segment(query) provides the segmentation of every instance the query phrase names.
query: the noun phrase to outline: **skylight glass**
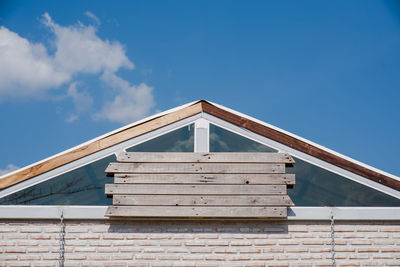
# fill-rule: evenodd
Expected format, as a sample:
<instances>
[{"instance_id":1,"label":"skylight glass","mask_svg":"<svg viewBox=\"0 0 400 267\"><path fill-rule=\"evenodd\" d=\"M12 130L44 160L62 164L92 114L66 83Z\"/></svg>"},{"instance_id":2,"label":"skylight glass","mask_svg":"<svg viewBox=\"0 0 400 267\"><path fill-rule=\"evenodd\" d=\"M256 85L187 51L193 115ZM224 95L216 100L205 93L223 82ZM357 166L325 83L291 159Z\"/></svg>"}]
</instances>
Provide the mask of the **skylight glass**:
<instances>
[{"instance_id":1,"label":"skylight glass","mask_svg":"<svg viewBox=\"0 0 400 267\"><path fill-rule=\"evenodd\" d=\"M137 145L126 149L127 152L194 152L194 124L189 125L160 136Z\"/></svg>"},{"instance_id":2,"label":"skylight glass","mask_svg":"<svg viewBox=\"0 0 400 267\"><path fill-rule=\"evenodd\" d=\"M104 192L104 184L108 183L112 183L112 178L107 176L104 171L110 162L116 161L116 157L112 155L68 172L51 179L27 188L0 199L0 205L112 205L112 198L107 198Z\"/></svg>"},{"instance_id":3,"label":"skylight glass","mask_svg":"<svg viewBox=\"0 0 400 267\"><path fill-rule=\"evenodd\" d=\"M296 206L400 206L400 200L396 198L359 183L295 157L293 157L296 162L293 167L286 168L286 173L294 173L296 176L296 183L293 189L288 189L288 194ZM210 124L210 152L277 152L276 150L214 125Z\"/></svg>"}]
</instances>

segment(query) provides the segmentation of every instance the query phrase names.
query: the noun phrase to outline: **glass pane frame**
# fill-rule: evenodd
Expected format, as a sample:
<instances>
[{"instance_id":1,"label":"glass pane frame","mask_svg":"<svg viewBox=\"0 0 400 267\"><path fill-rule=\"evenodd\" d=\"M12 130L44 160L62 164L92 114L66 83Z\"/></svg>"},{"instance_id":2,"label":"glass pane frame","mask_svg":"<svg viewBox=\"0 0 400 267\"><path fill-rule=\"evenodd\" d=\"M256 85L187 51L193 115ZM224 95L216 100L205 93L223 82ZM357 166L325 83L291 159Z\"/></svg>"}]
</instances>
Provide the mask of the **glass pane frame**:
<instances>
[{"instance_id":1,"label":"glass pane frame","mask_svg":"<svg viewBox=\"0 0 400 267\"><path fill-rule=\"evenodd\" d=\"M311 164L341 176L345 178L361 184L388 195L396 198L400 200L400 192L388 187L351 172L329 163L323 161L319 159L302 152L294 149L285 145L263 136L259 135L248 130L240 127L218 118L208 114L204 114L204 118L207 119L210 123L241 136L275 149L279 152L288 153L293 156ZM267 125L268 127L273 128L275 126ZM296 136L296 138L302 140L301 137ZM331 151L332 154L337 152ZM258 122L262 124L264 122Z\"/></svg>"}]
</instances>

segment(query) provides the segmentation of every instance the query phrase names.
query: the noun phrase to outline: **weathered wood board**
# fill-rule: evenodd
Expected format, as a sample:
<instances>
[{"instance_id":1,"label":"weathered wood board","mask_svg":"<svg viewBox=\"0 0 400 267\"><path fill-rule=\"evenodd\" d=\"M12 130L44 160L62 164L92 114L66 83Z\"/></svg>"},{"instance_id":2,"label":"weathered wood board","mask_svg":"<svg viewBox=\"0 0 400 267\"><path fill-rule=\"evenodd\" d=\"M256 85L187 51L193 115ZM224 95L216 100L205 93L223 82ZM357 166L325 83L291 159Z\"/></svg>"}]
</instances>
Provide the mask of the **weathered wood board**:
<instances>
[{"instance_id":1,"label":"weathered wood board","mask_svg":"<svg viewBox=\"0 0 400 267\"><path fill-rule=\"evenodd\" d=\"M106 170L107 173L147 173L285 173L285 164L267 164L259 163L255 164L245 163L110 163Z\"/></svg>"},{"instance_id":2,"label":"weathered wood board","mask_svg":"<svg viewBox=\"0 0 400 267\"><path fill-rule=\"evenodd\" d=\"M287 207L294 205L287 193L287 187L295 185L295 175L285 173L285 168L291 166L294 162L290 155L283 153L158 153L124 152L117 156L118 162L109 164L106 170L107 175L114 176L114 184L106 184L105 193L113 197L113 205L108 208L105 216L116 217L145 218L223 218L227 219L240 218L283 218L287 216Z\"/></svg>"},{"instance_id":3,"label":"weathered wood board","mask_svg":"<svg viewBox=\"0 0 400 267\"><path fill-rule=\"evenodd\" d=\"M114 174L114 184L280 184L293 185L295 181L295 174L221 174L178 174L174 173L170 174L149 174Z\"/></svg>"},{"instance_id":4,"label":"weathered wood board","mask_svg":"<svg viewBox=\"0 0 400 267\"><path fill-rule=\"evenodd\" d=\"M128 194L162 194L184 195L213 194L230 195L255 195L286 194L286 185L186 185L169 185L150 184L152 185L144 184L106 184L105 193L109 195Z\"/></svg>"},{"instance_id":5,"label":"weathered wood board","mask_svg":"<svg viewBox=\"0 0 400 267\"><path fill-rule=\"evenodd\" d=\"M216 153L206 153L168 152L124 152L117 155L117 162L134 162L138 163L143 162L158 162L171 163L182 162L191 163L195 162L200 163L207 163L211 162L218 163L245 163L243 162L252 163L286 163L291 164L296 163L288 153L254 153L250 152L234 153L228 153L224 152Z\"/></svg>"},{"instance_id":6,"label":"weathered wood board","mask_svg":"<svg viewBox=\"0 0 400 267\"><path fill-rule=\"evenodd\" d=\"M226 207L235 206L282 206L287 207L293 204L288 195L246 195L244 196L240 195L233 197L230 195L113 195L113 205L124 206L228 206Z\"/></svg>"}]
</instances>

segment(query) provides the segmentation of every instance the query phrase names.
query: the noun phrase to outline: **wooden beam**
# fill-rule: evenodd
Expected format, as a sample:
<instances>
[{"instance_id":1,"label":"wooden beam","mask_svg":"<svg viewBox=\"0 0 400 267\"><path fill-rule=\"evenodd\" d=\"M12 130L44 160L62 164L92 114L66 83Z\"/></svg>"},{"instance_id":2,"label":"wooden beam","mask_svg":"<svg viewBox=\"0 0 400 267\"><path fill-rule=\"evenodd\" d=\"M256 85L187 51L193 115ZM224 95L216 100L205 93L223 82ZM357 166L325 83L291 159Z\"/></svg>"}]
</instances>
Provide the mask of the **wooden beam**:
<instances>
[{"instance_id":1,"label":"wooden beam","mask_svg":"<svg viewBox=\"0 0 400 267\"><path fill-rule=\"evenodd\" d=\"M400 191L400 182L387 176L357 164L338 156L291 136L251 120L227 111L213 105L205 101L201 102L203 111L209 114L236 125L273 140L317 158L354 173L376 182Z\"/></svg>"},{"instance_id":2,"label":"wooden beam","mask_svg":"<svg viewBox=\"0 0 400 267\"><path fill-rule=\"evenodd\" d=\"M123 152L117 155L117 162L133 162L135 163L152 162L177 163L175 162L198 163L286 163L291 164L296 163L288 153L253 153L249 152L245 153L197 153L175 152Z\"/></svg>"},{"instance_id":3,"label":"wooden beam","mask_svg":"<svg viewBox=\"0 0 400 267\"><path fill-rule=\"evenodd\" d=\"M295 182L295 174L115 174L114 181L115 184L282 184L293 185Z\"/></svg>"},{"instance_id":4,"label":"wooden beam","mask_svg":"<svg viewBox=\"0 0 400 267\"><path fill-rule=\"evenodd\" d=\"M152 131L170 124L197 114L202 111L201 103L199 102L190 106L153 119L140 124L105 137L71 151L52 158L50 159L0 179L0 190L26 180L76 160L84 157L101 150L120 143L148 132Z\"/></svg>"},{"instance_id":5,"label":"wooden beam","mask_svg":"<svg viewBox=\"0 0 400 267\"><path fill-rule=\"evenodd\" d=\"M114 195L121 194L119 195L136 194L157 194L186 195L251 195L286 194L286 185L169 185L161 184L163 185L155 184L105 184L105 194L110 195Z\"/></svg>"},{"instance_id":6,"label":"wooden beam","mask_svg":"<svg viewBox=\"0 0 400 267\"><path fill-rule=\"evenodd\" d=\"M208 173L285 173L285 164L253 164L225 163L221 164L217 163L172 163L110 163L105 172L109 174L120 173L203 173L201 174Z\"/></svg>"},{"instance_id":7,"label":"wooden beam","mask_svg":"<svg viewBox=\"0 0 400 267\"><path fill-rule=\"evenodd\" d=\"M241 218L255 217L262 218L283 218L287 216L287 207L235 207L231 208L223 207L191 207L185 206L165 207L167 206L149 208L148 206L110 206L106 212L106 216L115 217L172 217L211 217L215 218L217 217L230 218L228 217Z\"/></svg>"},{"instance_id":8,"label":"wooden beam","mask_svg":"<svg viewBox=\"0 0 400 267\"><path fill-rule=\"evenodd\" d=\"M193 206L287 206L285 207L293 205L291 199L286 195L245 196L237 195L239 196L227 196L221 195L217 196L209 195L113 195L113 205L120 206Z\"/></svg>"}]
</instances>

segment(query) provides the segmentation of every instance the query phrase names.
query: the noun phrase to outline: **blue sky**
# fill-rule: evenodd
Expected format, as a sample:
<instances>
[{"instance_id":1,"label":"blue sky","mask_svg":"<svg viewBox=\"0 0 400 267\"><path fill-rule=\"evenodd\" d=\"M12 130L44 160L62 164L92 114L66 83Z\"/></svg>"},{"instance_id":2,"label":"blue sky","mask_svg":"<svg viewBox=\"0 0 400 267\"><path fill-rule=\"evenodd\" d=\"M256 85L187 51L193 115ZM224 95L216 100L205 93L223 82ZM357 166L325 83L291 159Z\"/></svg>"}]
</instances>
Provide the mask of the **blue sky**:
<instances>
[{"instance_id":1,"label":"blue sky","mask_svg":"<svg viewBox=\"0 0 400 267\"><path fill-rule=\"evenodd\" d=\"M394 1L111 1L2 1L0 3L0 122L1 128L0 149L0 172L33 163L148 115L199 99L207 99L252 116L395 175L400 175L399 152L400 146L400 5ZM126 108L122 111L115 108L122 105Z\"/></svg>"}]
</instances>

